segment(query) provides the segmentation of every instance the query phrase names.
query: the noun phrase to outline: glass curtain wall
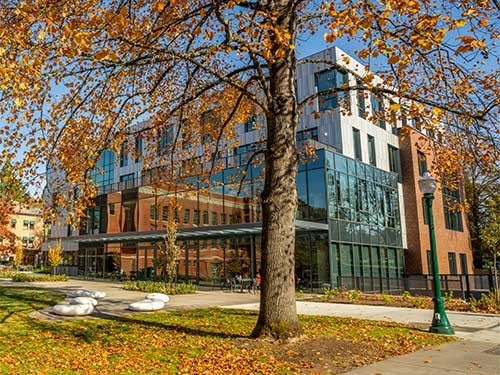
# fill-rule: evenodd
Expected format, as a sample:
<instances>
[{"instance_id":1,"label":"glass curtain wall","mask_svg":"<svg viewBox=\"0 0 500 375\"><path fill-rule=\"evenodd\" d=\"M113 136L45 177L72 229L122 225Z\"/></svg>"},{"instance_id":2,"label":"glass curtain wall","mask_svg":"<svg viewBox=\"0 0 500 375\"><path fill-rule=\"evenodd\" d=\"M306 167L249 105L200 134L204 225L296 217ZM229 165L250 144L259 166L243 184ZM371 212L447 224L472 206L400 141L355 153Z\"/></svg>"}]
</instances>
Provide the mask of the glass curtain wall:
<instances>
[{"instance_id":1,"label":"glass curtain wall","mask_svg":"<svg viewBox=\"0 0 500 375\"><path fill-rule=\"evenodd\" d=\"M395 291L401 289L404 269L401 226L397 180L397 174L384 171L375 167L330 151L325 151L326 175L328 210L332 263L332 286L367 291Z\"/></svg>"},{"instance_id":2,"label":"glass curtain wall","mask_svg":"<svg viewBox=\"0 0 500 375\"><path fill-rule=\"evenodd\" d=\"M296 287L301 290L313 292L320 292L325 287L330 286L330 256L328 246L328 234L325 232L313 232L311 233L297 233L296 238L296 254L295 267Z\"/></svg>"},{"instance_id":3,"label":"glass curtain wall","mask_svg":"<svg viewBox=\"0 0 500 375\"><path fill-rule=\"evenodd\" d=\"M327 285L368 290L394 290L400 287L403 270L403 256L397 175L325 149L316 150L316 157L300 163L297 177L298 199L297 220L328 223L329 232L298 232L296 239L296 273L297 287L306 290L320 290ZM245 181L241 185L237 170L250 151L236 149L232 163L226 169L213 175L211 188L180 196L179 200L183 211L190 210L188 221L180 223L180 229L207 226L223 226L227 232L218 237L196 236L180 241L182 248L178 264L178 276L183 280L210 286L220 285L222 280L239 275L253 277L260 268L260 236L254 235L230 234L232 224L255 223L261 222L260 195L262 188L261 167L251 166ZM130 197L123 195L120 225L115 225L123 232L134 231L135 223L141 231L162 228L156 222L175 214L158 196L136 194ZM122 270L134 278L145 279L161 277L157 262L160 243L130 244L112 245L118 248ZM102 277L113 271L110 258L101 246L80 249L79 268L81 274ZM152 204L156 213L152 220L150 213ZM107 207L104 200L100 206Z\"/></svg>"}]
</instances>

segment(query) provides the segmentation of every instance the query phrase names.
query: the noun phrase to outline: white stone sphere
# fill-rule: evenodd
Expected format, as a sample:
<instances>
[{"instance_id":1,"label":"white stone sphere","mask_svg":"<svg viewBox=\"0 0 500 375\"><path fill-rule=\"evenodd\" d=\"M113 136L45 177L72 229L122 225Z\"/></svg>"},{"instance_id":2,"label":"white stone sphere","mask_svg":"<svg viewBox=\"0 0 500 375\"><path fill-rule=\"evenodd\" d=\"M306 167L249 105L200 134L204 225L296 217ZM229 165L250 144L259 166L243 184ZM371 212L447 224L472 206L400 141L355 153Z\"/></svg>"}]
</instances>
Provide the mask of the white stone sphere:
<instances>
[{"instance_id":1,"label":"white stone sphere","mask_svg":"<svg viewBox=\"0 0 500 375\"><path fill-rule=\"evenodd\" d=\"M147 294L145 298L151 300L159 300L165 303L169 302L169 296L165 294L159 293L149 293L151 294Z\"/></svg>"}]
</instances>

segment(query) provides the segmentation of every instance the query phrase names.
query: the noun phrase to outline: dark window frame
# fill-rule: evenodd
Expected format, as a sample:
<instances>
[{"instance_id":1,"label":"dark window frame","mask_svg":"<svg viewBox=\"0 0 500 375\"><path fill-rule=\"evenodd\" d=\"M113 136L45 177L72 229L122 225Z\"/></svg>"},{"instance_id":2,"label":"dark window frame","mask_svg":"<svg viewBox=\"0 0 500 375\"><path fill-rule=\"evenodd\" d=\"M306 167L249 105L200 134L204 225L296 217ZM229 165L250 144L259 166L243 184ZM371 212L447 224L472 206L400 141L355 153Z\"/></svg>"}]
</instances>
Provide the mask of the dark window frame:
<instances>
[{"instance_id":1,"label":"dark window frame","mask_svg":"<svg viewBox=\"0 0 500 375\"><path fill-rule=\"evenodd\" d=\"M348 85L349 75L347 71L333 67L335 68L326 69L319 72L315 73L315 84L318 94L318 110L322 112L335 109L341 104L346 104L343 102L350 99L349 95L345 92L339 92L331 89L338 89L345 85ZM323 76L326 76L327 84L322 81ZM342 83L338 82L339 74L342 78ZM331 78L327 78L329 74Z\"/></svg>"},{"instance_id":2,"label":"dark window frame","mask_svg":"<svg viewBox=\"0 0 500 375\"><path fill-rule=\"evenodd\" d=\"M422 152L421 151L417 151L417 159L419 174L419 176L423 176L424 173L428 171L427 163L427 159L426 155Z\"/></svg>"},{"instance_id":3,"label":"dark window frame","mask_svg":"<svg viewBox=\"0 0 500 375\"><path fill-rule=\"evenodd\" d=\"M361 141L361 137L360 130L352 126L353 142L354 159L362 161L362 154Z\"/></svg>"},{"instance_id":4,"label":"dark window frame","mask_svg":"<svg viewBox=\"0 0 500 375\"><path fill-rule=\"evenodd\" d=\"M369 162L370 165L376 166L376 151L375 140L374 136L368 134L367 137L368 148Z\"/></svg>"},{"instance_id":5,"label":"dark window frame","mask_svg":"<svg viewBox=\"0 0 500 375\"><path fill-rule=\"evenodd\" d=\"M454 252L448 252L448 256L449 274L452 275L456 275L458 272L457 268L456 253Z\"/></svg>"}]
</instances>

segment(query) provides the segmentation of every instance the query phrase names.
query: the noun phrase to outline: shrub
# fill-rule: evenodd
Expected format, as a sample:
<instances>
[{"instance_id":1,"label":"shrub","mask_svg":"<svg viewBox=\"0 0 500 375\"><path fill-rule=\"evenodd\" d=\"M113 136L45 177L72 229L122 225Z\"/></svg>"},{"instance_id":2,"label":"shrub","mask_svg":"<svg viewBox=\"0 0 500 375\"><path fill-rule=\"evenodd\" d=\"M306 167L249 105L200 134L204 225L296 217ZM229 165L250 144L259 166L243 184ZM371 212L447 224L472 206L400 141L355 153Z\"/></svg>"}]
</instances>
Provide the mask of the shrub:
<instances>
[{"instance_id":1,"label":"shrub","mask_svg":"<svg viewBox=\"0 0 500 375\"><path fill-rule=\"evenodd\" d=\"M346 292L346 295L348 299L351 303L356 302L361 296L361 291L353 289Z\"/></svg>"},{"instance_id":2,"label":"shrub","mask_svg":"<svg viewBox=\"0 0 500 375\"><path fill-rule=\"evenodd\" d=\"M126 290L147 292L150 293L161 293L173 295L178 294L194 294L197 290L197 286L193 284L189 283L188 284L184 283L179 284L173 283L158 282L148 281L128 281L122 285L122 288Z\"/></svg>"},{"instance_id":3,"label":"shrub","mask_svg":"<svg viewBox=\"0 0 500 375\"><path fill-rule=\"evenodd\" d=\"M497 303L495 293L490 291L489 293L482 294L480 299L478 300L471 298L469 302L469 307L471 311L480 311L487 312L496 313L500 310L500 306Z\"/></svg>"},{"instance_id":4,"label":"shrub","mask_svg":"<svg viewBox=\"0 0 500 375\"><path fill-rule=\"evenodd\" d=\"M42 266L41 268L35 269L31 272L38 274L51 274L51 269L47 267Z\"/></svg>"},{"instance_id":5,"label":"shrub","mask_svg":"<svg viewBox=\"0 0 500 375\"><path fill-rule=\"evenodd\" d=\"M304 291L300 289L299 289L297 290L296 291L296 299L303 299L304 297Z\"/></svg>"},{"instance_id":6,"label":"shrub","mask_svg":"<svg viewBox=\"0 0 500 375\"><path fill-rule=\"evenodd\" d=\"M6 278L10 279L11 278L15 275L16 275L16 272L12 271L4 270L6 271L0 271L0 278Z\"/></svg>"},{"instance_id":7,"label":"shrub","mask_svg":"<svg viewBox=\"0 0 500 375\"><path fill-rule=\"evenodd\" d=\"M425 308L425 307L427 304L427 300L424 298L414 297L411 302L412 302L412 305L417 308Z\"/></svg>"},{"instance_id":8,"label":"shrub","mask_svg":"<svg viewBox=\"0 0 500 375\"><path fill-rule=\"evenodd\" d=\"M65 281L69 280L67 275L40 275L28 274L18 273L13 276L12 277L12 281L17 282L38 282L42 281L47 282Z\"/></svg>"},{"instance_id":9,"label":"shrub","mask_svg":"<svg viewBox=\"0 0 500 375\"><path fill-rule=\"evenodd\" d=\"M383 301L385 305L389 305L393 303L394 302L394 298L390 295L385 293L382 293L381 296Z\"/></svg>"},{"instance_id":10,"label":"shrub","mask_svg":"<svg viewBox=\"0 0 500 375\"><path fill-rule=\"evenodd\" d=\"M453 291L448 291L443 294L443 298L445 303L448 303L452 301L454 296L453 293Z\"/></svg>"},{"instance_id":11,"label":"shrub","mask_svg":"<svg viewBox=\"0 0 500 375\"><path fill-rule=\"evenodd\" d=\"M401 299L406 302L408 302L409 301L411 297L411 293L408 291L403 291L401 294Z\"/></svg>"},{"instance_id":12,"label":"shrub","mask_svg":"<svg viewBox=\"0 0 500 375\"><path fill-rule=\"evenodd\" d=\"M328 286L329 287L323 287L322 290L324 294L325 299L327 299L328 300L339 296L341 293L340 289L336 288L332 288Z\"/></svg>"}]
</instances>

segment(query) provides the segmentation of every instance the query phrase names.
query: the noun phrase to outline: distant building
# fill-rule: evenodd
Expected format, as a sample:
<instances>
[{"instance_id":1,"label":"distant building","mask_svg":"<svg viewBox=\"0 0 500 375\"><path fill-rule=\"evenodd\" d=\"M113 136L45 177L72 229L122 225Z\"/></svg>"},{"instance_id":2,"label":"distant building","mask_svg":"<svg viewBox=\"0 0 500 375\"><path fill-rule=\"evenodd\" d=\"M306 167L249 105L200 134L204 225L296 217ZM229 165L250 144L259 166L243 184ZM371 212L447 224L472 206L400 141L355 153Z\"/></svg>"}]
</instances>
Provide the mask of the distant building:
<instances>
[{"instance_id":1,"label":"distant building","mask_svg":"<svg viewBox=\"0 0 500 375\"><path fill-rule=\"evenodd\" d=\"M24 255L23 264L30 265L34 265L36 259L41 250L42 234L43 227L41 209L36 206L29 206L22 204L16 204L13 215L11 215L10 226L11 232L15 235L16 241L21 242ZM2 243L8 250L1 255L0 256L0 262L5 263L11 262L15 256L15 243ZM1 240L6 242L8 240Z\"/></svg>"}]
</instances>

